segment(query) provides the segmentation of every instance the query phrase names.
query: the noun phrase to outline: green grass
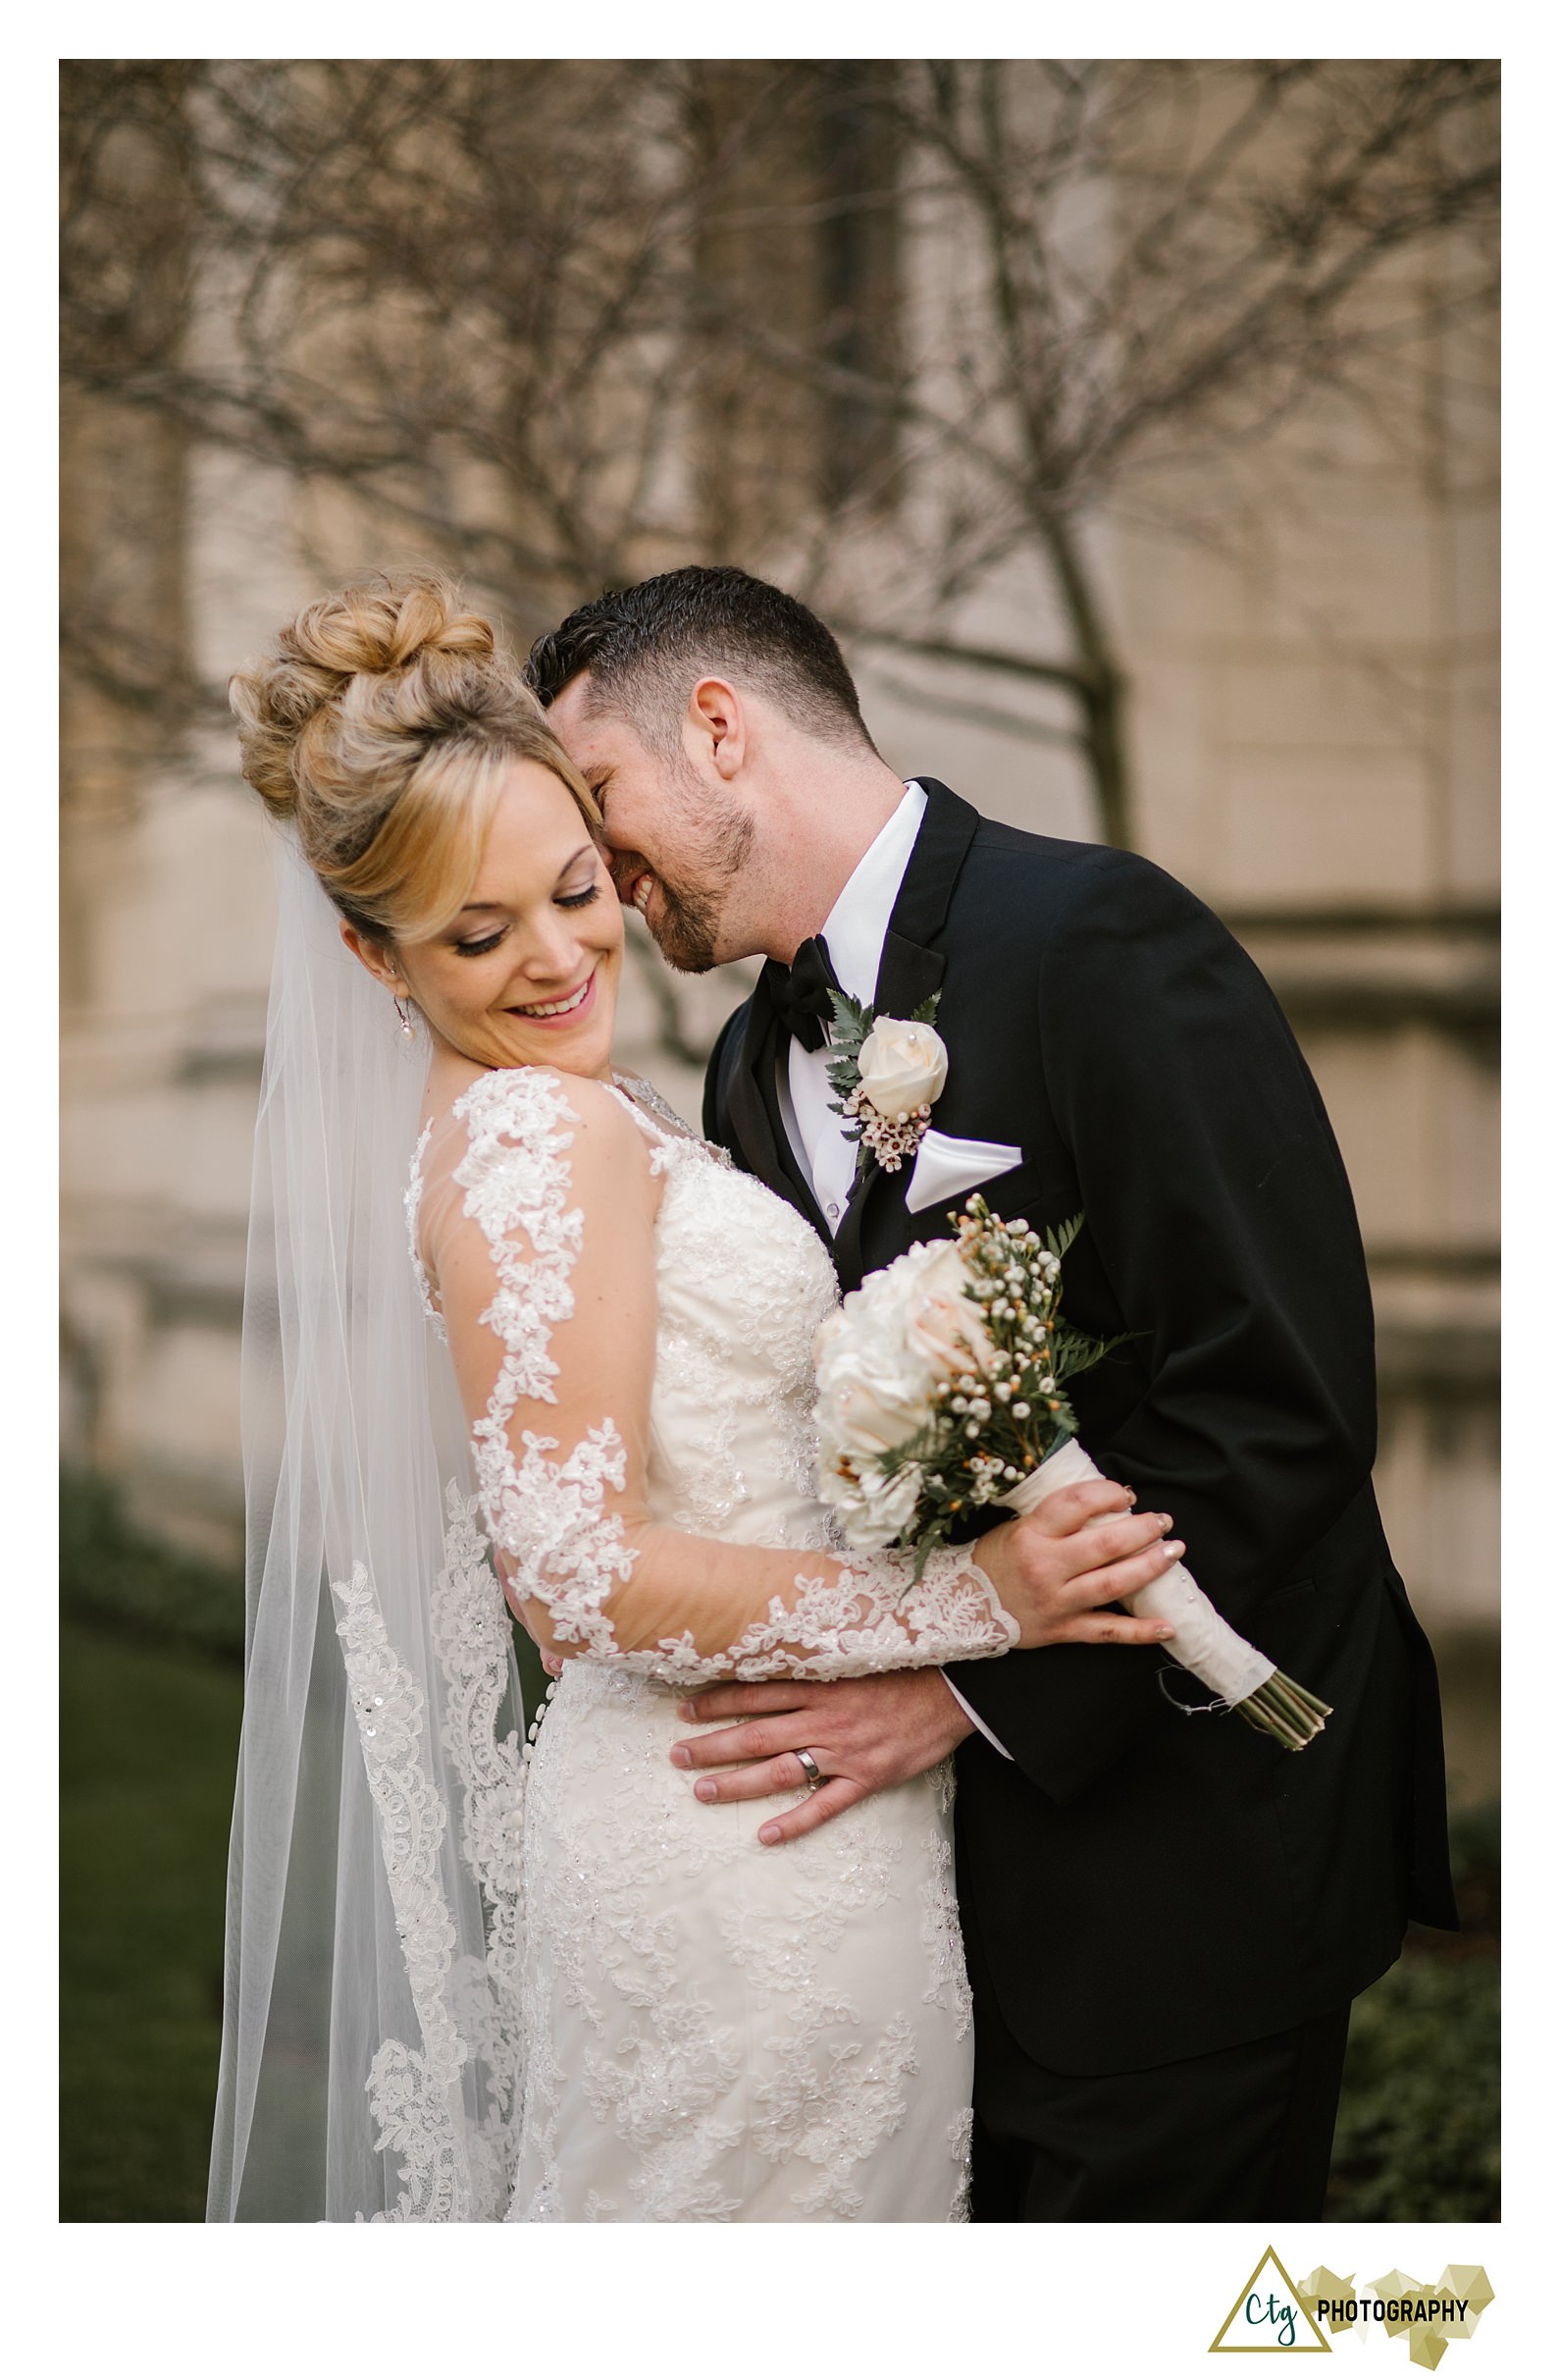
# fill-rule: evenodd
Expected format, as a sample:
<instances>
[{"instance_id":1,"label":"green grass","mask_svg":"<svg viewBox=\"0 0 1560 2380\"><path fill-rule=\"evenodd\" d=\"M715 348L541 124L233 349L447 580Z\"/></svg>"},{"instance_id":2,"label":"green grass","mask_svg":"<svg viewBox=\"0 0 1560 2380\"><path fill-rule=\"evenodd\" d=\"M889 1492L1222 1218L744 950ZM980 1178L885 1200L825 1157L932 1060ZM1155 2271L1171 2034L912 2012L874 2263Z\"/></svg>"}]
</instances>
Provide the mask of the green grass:
<instances>
[{"instance_id":1,"label":"green grass","mask_svg":"<svg viewBox=\"0 0 1560 2380\"><path fill-rule=\"evenodd\" d=\"M241 1695L238 1670L194 1651L143 1644L72 1623L62 1633L62 2003L61 2016L62 2220L185 2222L202 2220L220 2035L225 1876Z\"/></svg>"}]
</instances>

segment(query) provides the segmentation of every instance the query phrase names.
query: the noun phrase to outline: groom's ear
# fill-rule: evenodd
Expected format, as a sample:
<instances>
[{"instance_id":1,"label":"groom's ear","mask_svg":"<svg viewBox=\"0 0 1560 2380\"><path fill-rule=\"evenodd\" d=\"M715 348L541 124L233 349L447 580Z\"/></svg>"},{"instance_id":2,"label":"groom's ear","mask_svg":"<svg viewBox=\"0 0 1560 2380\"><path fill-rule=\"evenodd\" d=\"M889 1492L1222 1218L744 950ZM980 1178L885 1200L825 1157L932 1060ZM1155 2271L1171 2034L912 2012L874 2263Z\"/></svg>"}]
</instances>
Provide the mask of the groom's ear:
<instances>
[{"instance_id":1,"label":"groom's ear","mask_svg":"<svg viewBox=\"0 0 1560 2380\"><path fill-rule=\"evenodd\" d=\"M731 780L738 774L745 761L748 727L743 703L735 689L727 682L708 675L698 682L690 698L685 730L694 738L695 758L706 760L723 779Z\"/></svg>"}]
</instances>

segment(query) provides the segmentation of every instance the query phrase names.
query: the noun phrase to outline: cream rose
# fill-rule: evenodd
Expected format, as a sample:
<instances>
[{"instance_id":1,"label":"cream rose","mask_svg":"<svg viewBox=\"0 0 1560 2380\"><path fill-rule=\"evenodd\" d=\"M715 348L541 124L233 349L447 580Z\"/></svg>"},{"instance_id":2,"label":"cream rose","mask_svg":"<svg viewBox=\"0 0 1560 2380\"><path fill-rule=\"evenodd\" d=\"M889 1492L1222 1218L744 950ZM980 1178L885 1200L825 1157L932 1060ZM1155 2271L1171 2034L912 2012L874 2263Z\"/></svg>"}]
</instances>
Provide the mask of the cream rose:
<instances>
[{"instance_id":1,"label":"cream rose","mask_svg":"<svg viewBox=\"0 0 1560 2380\"><path fill-rule=\"evenodd\" d=\"M882 1455L916 1436L931 1420L931 1382L924 1360L909 1352L903 1335L881 1317L860 1313L834 1315L820 1330L815 1347L819 1392L815 1414L819 1435L818 1473L820 1497L834 1508L845 1542L856 1550L871 1550L887 1542L912 1519L921 1487L918 1470L909 1465L890 1483L880 1467Z\"/></svg>"},{"instance_id":2,"label":"cream rose","mask_svg":"<svg viewBox=\"0 0 1560 2380\"><path fill-rule=\"evenodd\" d=\"M859 1084L863 1095L880 1116L899 1123L939 1098L948 1078L948 1053L940 1036L930 1025L880 1016L862 1042L858 1057Z\"/></svg>"},{"instance_id":3,"label":"cream rose","mask_svg":"<svg viewBox=\"0 0 1560 2380\"><path fill-rule=\"evenodd\" d=\"M962 1296L963 1266L955 1243L921 1243L853 1293L821 1326L815 1340L820 1494L834 1508L847 1543L858 1550L882 1546L912 1521L922 1487L918 1468L907 1464L890 1479L881 1467L883 1456L918 1436L932 1420L937 1380L981 1368L992 1352L979 1310Z\"/></svg>"},{"instance_id":4,"label":"cream rose","mask_svg":"<svg viewBox=\"0 0 1560 2380\"><path fill-rule=\"evenodd\" d=\"M911 1276L917 1296L909 1310L906 1327L909 1346L934 1367L940 1378L974 1372L989 1373L996 1369L997 1355L978 1304L963 1292L968 1277L958 1242L925 1243L910 1253L918 1260Z\"/></svg>"},{"instance_id":5,"label":"cream rose","mask_svg":"<svg viewBox=\"0 0 1560 2380\"><path fill-rule=\"evenodd\" d=\"M825 1457L843 1454L859 1467L916 1435L931 1420L934 1374L926 1357L909 1347L904 1298L867 1298L863 1292L854 1292L820 1329L815 1345L819 1400L815 1415L825 1442Z\"/></svg>"}]
</instances>

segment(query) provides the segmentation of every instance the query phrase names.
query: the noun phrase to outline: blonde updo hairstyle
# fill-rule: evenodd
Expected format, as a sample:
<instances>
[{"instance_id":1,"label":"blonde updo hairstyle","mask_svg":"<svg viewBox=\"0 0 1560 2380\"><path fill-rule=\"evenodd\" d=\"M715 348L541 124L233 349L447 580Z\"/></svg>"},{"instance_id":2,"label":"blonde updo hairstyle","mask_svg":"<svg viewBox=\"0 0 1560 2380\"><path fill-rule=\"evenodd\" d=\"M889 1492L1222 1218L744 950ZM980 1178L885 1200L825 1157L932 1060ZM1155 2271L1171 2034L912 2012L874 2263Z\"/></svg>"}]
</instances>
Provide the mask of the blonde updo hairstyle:
<instances>
[{"instance_id":1,"label":"blonde updo hairstyle","mask_svg":"<svg viewBox=\"0 0 1560 2380\"><path fill-rule=\"evenodd\" d=\"M514 761L537 762L560 778L596 835L600 812L488 619L464 608L454 583L431 568L381 573L327 596L301 611L259 661L230 679L230 703L237 720L242 773L274 816L294 822L305 857L343 918L370 938L389 943L427 939L456 916L472 888L499 782Z\"/></svg>"}]
</instances>

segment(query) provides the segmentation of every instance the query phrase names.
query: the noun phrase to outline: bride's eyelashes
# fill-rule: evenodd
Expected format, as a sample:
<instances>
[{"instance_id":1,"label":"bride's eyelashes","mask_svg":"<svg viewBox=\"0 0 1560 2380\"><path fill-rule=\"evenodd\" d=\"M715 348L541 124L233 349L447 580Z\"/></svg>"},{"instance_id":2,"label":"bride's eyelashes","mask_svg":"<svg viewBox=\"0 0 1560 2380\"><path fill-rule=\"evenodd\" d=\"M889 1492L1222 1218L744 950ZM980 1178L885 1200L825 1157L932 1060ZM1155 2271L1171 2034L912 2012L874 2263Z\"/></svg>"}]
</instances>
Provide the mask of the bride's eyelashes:
<instances>
[{"instance_id":1,"label":"bride's eyelashes","mask_svg":"<svg viewBox=\"0 0 1560 2380\"><path fill-rule=\"evenodd\" d=\"M498 946L508 928L502 927L480 939L456 941L452 946L457 955L477 957L491 952ZM557 896L555 905L563 909L576 910L594 903L599 896L599 885L594 883L580 893Z\"/></svg>"}]
</instances>

